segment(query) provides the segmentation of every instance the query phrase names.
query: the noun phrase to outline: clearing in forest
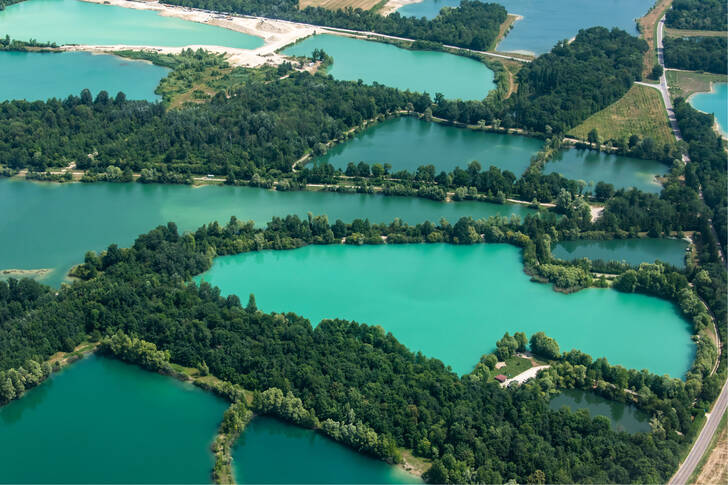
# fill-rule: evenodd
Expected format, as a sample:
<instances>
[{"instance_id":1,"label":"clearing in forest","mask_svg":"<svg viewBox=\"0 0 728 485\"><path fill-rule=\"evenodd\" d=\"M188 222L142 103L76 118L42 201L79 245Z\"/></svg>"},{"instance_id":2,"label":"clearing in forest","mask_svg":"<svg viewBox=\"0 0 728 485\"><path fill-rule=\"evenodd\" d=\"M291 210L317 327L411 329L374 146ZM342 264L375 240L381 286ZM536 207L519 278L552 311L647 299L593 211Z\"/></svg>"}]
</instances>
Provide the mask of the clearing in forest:
<instances>
[{"instance_id":1,"label":"clearing in forest","mask_svg":"<svg viewBox=\"0 0 728 485\"><path fill-rule=\"evenodd\" d=\"M637 135L643 138L650 137L660 146L675 143L669 126L660 92L656 89L647 86L633 85L623 97L613 104L591 116L580 125L570 130L569 135L586 141L589 132L593 129L597 130L599 136L602 141L627 139L632 135Z\"/></svg>"},{"instance_id":2,"label":"clearing in forest","mask_svg":"<svg viewBox=\"0 0 728 485\"><path fill-rule=\"evenodd\" d=\"M369 10L378 5L383 0L299 0L299 8L303 9L310 6L315 7L321 7L332 10L342 9L347 7L356 8L360 8L364 10Z\"/></svg>"}]
</instances>

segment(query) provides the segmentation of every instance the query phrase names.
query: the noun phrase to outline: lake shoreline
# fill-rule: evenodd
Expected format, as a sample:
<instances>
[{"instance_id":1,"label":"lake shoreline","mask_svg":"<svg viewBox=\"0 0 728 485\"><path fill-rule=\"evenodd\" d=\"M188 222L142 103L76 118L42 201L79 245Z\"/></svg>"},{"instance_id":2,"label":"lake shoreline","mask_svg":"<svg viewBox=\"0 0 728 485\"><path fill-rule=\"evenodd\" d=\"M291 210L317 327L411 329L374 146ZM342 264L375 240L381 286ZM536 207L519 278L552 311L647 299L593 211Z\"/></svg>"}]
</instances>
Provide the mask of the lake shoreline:
<instances>
[{"instance_id":1,"label":"lake shoreline","mask_svg":"<svg viewBox=\"0 0 728 485\"><path fill-rule=\"evenodd\" d=\"M726 84L725 82L713 81L709 81L710 85L710 91L700 91L692 93L687 99L688 104L695 109L700 112L706 114L713 114L714 120L713 129L716 133L718 135L725 140L728 140L728 127L721 127L718 121L716 116L712 113L708 113L695 107L691 101L693 97L697 95L708 94L716 94L717 92L716 84Z\"/></svg>"}]
</instances>

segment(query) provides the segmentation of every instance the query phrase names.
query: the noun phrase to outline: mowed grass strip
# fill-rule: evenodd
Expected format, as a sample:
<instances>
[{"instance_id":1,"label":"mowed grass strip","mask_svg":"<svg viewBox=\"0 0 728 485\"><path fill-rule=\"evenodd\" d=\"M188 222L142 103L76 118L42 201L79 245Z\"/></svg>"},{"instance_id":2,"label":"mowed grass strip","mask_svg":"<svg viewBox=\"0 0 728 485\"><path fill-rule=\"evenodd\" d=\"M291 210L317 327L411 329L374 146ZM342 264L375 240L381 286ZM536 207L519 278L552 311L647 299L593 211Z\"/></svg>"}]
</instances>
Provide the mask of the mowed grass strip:
<instances>
[{"instance_id":1,"label":"mowed grass strip","mask_svg":"<svg viewBox=\"0 0 728 485\"><path fill-rule=\"evenodd\" d=\"M631 89L619 100L601 111L594 114L578 126L569 131L569 135L579 139L586 140L589 132L593 129L597 130L601 141L628 139L632 135L637 135L643 138L650 137L659 145L675 143L671 132L661 96L658 90L647 86L633 85Z\"/></svg>"},{"instance_id":2,"label":"mowed grass strip","mask_svg":"<svg viewBox=\"0 0 728 485\"><path fill-rule=\"evenodd\" d=\"M369 10L381 2L381 0L299 0L299 8L302 9L310 6L313 7L321 7L332 10L342 9L347 7L358 8L365 10Z\"/></svg>"}]
</instances>

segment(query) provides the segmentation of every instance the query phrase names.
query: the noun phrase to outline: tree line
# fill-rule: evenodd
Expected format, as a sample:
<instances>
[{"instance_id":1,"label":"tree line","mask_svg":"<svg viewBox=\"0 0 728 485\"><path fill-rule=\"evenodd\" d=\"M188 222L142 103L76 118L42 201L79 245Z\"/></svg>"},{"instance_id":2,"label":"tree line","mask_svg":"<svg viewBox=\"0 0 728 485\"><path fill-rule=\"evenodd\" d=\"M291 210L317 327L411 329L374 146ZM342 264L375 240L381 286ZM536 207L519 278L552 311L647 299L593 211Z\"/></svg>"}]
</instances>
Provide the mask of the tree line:
<instances>
[{"instance_id":1,"label":"tree line","mask_svg":"<svg viewBox=\"0 0 728 485\"><path fill-rule=\"evenodd\" d=\"M170 0L170 4L216 11L266 17L332 27L370 32L438 43L477 50L487 50L492 47L499 32L500 26L506 20L507 12L503 6L493 3L485 3L475 0L463 0L459 6L445 9L434 19L407 17L394 12L387 16L380 15L376 10L364 10L357 8L330 9L309 6L300 10L298 0Z\"/></svg>"},{"instance_id":2,"label":"tree line","mask_svg":"<svg viewBox=\"0 0 728 485\"><path fill-rule=\"evenodd\" d=\"M728 48L728 40L724 37L697 37L675 38L667 37L663 40L665 65L671 68L710 72L718 74L728 74L728 68L726 64L726 52Z\"/></svg>"},{"instance_id":3,"label":"tree line","mask_svg":"<svg viewBox=\"0 0 728 485\"><path fill-rule=\"evenodd\" d=\"M672 8L668 9L666 13L666 26L678 29L699 30L718 30L723 31L728 30L728 7L724 1L718 0L675 0L672 4Z\"/></svg>"}]
</instances>

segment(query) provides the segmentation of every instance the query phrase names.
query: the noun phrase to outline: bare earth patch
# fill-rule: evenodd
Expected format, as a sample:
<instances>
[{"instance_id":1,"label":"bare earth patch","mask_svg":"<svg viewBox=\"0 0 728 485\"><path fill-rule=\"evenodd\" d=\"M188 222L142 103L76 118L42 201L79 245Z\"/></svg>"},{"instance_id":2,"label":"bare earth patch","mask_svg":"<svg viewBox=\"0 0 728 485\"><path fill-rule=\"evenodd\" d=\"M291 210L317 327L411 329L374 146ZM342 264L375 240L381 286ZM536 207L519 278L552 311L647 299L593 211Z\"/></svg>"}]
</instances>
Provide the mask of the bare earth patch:
<instances>
[{"instance_id":1,"label":"bare earth patch","mask_svg":"<svg viewBox=\"0 0 728 485\"><path fill-rule=\"evenodd\" d=\"M704 485L723 484L728 483L728 428L724 427L719 435L715 446L694 482L697 485Z\"/></svg>"}]
</instances>

